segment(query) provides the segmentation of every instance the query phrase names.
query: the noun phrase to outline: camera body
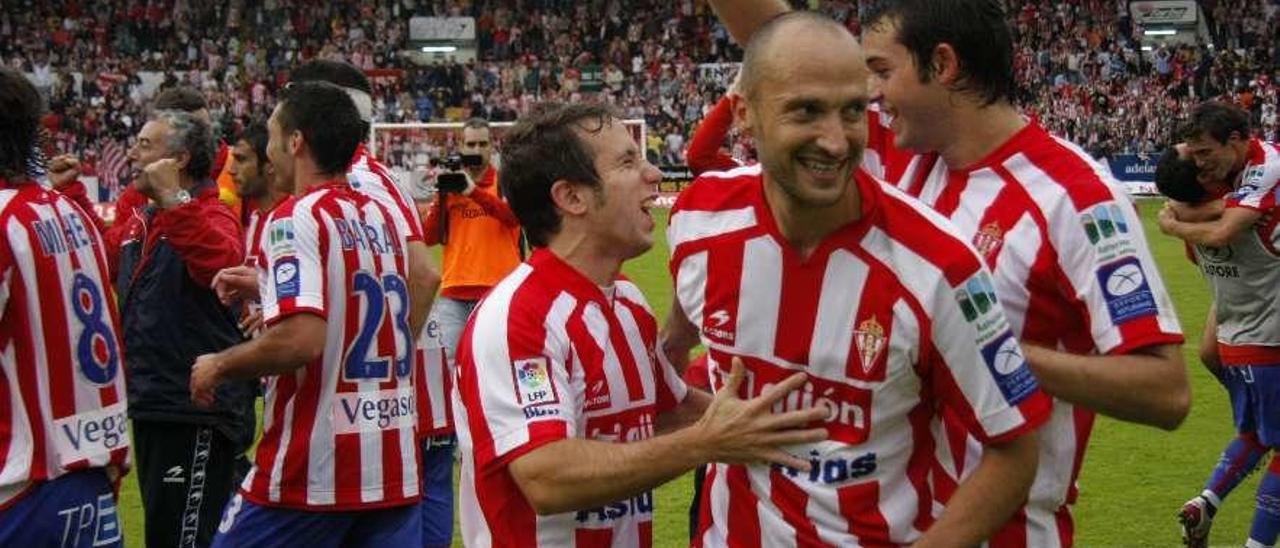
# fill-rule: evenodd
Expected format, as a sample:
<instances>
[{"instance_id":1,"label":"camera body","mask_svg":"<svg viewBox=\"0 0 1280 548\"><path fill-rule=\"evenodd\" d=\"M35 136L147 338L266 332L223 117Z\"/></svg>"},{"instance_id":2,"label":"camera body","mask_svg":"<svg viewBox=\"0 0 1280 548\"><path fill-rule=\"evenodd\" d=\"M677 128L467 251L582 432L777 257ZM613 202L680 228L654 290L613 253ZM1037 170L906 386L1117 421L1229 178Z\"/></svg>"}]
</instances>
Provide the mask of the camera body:
<instances>
[{"instance_id":1,"label":"camera body","mask_svg":"<svg viewBox=\"0 0 1280 548\"><path fill-rule=\"evenodd\" d=\"M460 193L466 190L468 185L464 169L481 167L484 163L483 156L476 154L459 154L455 153L447 156L438 163L446 171L436 177L436 190L441 193Z\"/></svg>"}]
</instances>

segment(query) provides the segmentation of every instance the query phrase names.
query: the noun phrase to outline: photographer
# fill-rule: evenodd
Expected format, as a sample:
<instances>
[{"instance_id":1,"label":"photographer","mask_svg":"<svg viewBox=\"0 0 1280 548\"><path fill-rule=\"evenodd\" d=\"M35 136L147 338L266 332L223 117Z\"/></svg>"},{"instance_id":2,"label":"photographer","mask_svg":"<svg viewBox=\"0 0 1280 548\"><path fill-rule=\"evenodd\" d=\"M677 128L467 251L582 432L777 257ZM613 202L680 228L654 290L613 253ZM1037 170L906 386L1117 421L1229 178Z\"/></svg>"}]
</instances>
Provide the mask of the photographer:
<instances>
[{"instance_id":1,"label":"photographer","mask_svg":"<svg viewBox=\"0 0 1280 548\"><path fill-rule=\"evenodd\" d=\"M516 267L521 261L519 245L519 222L498 191L496 171L491 164L492 144L488 122L482 119L470 119L460 132L459 155L445 160L444 171L437 178L437 197L426 212L424 235L427 245L443 245L443 264L442 287L433 311L441 326L444 344L452 361L455 355L457 341L472 310L489 289Z\"/></svg>"}]
</instances>

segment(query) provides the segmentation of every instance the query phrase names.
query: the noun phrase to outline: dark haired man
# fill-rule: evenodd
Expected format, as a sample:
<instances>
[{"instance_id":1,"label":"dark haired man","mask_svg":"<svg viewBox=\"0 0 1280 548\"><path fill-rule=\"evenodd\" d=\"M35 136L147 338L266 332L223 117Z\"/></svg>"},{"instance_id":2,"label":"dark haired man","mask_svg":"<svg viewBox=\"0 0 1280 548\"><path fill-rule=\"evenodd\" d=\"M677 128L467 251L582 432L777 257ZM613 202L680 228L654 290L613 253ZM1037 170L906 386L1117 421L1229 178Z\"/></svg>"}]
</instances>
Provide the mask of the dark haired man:
<instances>
[{"instance_id":1,"label":"dark haired man","mask_svg":"<svg viewBox=\"0 0 1280 548\"><path fill-rule=\"evenodd\" d=\"M86 212L66 196L43 186L31 172L37 167L37 133L44 104L36 88L19 72L0 67L0 227L0 331L0 379L0 446L5 450L0 462L0 546L122 546L124 541L115 488L129 466L129 436L120 323L100 233Z\"/></svg>"},{"instance_id":2,"label":"dark haired man","mask_svg":"<svg viewBox=\"0 0 1280 548\"><path fill-rule=\"evenodd\" d=\"M655 226L650 212L661 173L649 163L614 112L600 105L541 105L521 119L507 136L501 175L511 204L535 249L528 260L496 285L471 316L459 345L456 414L462 458L461 523L464 541L470 546L648 546L652 544L653 488L709 460L729 462L762 461L808 470L808 462L780 451L779 446L822 439L820 429L800 429L826 412L809 406L774 415L769 409L800 386L803 375L779 379L758 398L744 402L730 389L712 399L704 391L688 390L670 365L655 352L657 324L637 285L619 276L623 262L651 248ZM739 363L724 381L732 388L743 382L745 373Z\"/></svg>"},{"instance_id":3,"label":"dark haired man","mask_svg":"<svg viewBox=\"0 0 1280 548\"><path fill-rule=\"evenodd\" d=\"M419 456L414 430L413 349L407 275L406 241L387 205L353 189L347 179L347 167L364 137L359 113L346 92L327 82L297 83L284 92L269 121L267 154L278 178L289 181L296 194L275 208L268 220L256 251L263 275L261 295L266 329L253 340L219 353L199 356L191 370L192 399L202 407L214 403L214 389L230 380L266 377L264 430L251 471L226 509L215 546L303 545L308 546L421 546Z\"/></svg>"},{"instance_id":4,"label":"dark haired man","mask_svg":"<svg viewBox=\"0 0 1280 548\"><path fill-rule=\"evenodd\" d=\"M1182 332L1134 211L1105 170L1075 146L1051 135L1037 123L1023 118L1013 103L1012 38L999 0L904 0L880 2L863 22L863 45L885 127L879 125L869 144L881 150L875 170L896 179L898 186L952 220L994 271L996 292L1025 348L1027 360L1045 391L1055 397L1052 418L1041 432L1040 464L1026 506L990 541L997 546L1056 546L1074 542L1070 505L1076 498L1075 482L1096 412L1169 430L1181 423L1191 403L1181 352ZM935 459L933 476L939 501L948 502L957 484L974 471L981 451L974 439L964 436L955 417L947 416ZM743 43L761 24L788 8L777 0L711 1L733 36ZM888 144L919 153L913 157L884 153Z\"/></svg>"},{"instance_id":5,"label":"dark haired man","mask_svg":"<svg viewBox=\"0 0 1280 548\"><path fill-rule=\"evenodd\" d=\"M1176 145L1162 158L1157 171L1157 184L1167 195L1194 198L1200 189L1199 201L1169 202L1159 215L1160 230L1187 242L1212 289L1213 302L1201 358L1216 357L1218 378L1229 392L1237 436L1230 442L1200 494L1187 502L1178 513L1188 546L1207 546L1211 523L1224 498L1259 464L1266 453L1280 447L1280 427L1274 417L1280 416L1280 350L1280 222L1275 213L1277 184L1280 179L1280 147L1249 137L1247 113L1232 105L1210 102L1196 107L1184 132L1187 143ZM1271 546L1280 532L1280 513L1272 501L1280 500L1280 456L1273 456L1258 489L1257 506L1247 546ZM1231 183L1224 201L1204 190L1202 186L1223 181Z\"/></svg>"}]
</instances>

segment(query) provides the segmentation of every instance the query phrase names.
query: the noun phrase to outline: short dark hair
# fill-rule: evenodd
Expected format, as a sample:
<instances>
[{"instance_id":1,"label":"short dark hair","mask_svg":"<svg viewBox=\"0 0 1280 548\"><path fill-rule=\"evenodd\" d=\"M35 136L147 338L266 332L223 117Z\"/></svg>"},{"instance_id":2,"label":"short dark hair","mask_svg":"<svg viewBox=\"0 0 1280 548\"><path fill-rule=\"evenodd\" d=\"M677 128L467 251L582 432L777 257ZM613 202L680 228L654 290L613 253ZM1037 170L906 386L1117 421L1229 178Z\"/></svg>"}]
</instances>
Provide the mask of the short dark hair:
<instances>
[{"instance_id":1,"label":"short dark hair","mask_svg":"<svg viewBox=\"0 0 1280 548\"><path fill-rule=\"evenodd\" d=\"M760 65L767 56L770 44L783 28L792 23L804 23L844 33L850 32L833 19L819 12L807 11L792 11L780 15L769 20L753 34L744 49L744 54L740 69L741 73L740 84L742 93L749 98L753 97L755 89L764 70Z\"/></svg>"},{"instance_id":2,"label":"short dark hair","mask_svg":"<svg viewBox=\"0 0 1280 548\"><path fill-rule=\"evenodd\" d=\"M165 145L170 152L188 152L189 160L182 173L194 180L201 181L209 178L215 155L214 140L210 125L191 112L179 110L155 110L150 119L167 123L170 133Z\"/></svg>"},{"instance_id":3,"label":"short dark hair","mask_svg":"<svg viewBox=\"0 0 1280 548\"><path fill-rule=\"evenodd\" d=\"M1249 114L1241 108L1232 104L1218 101L1209 101L1197 105L1193 110L1183 133L1184 139L1197 139L1208 136L1220 143L1227 143L1232 133L1237 133L1242 138L1247 138L1250 134Z\"/></svg>"},{"instance_id":4,"label":"short dark hair","mask_svg":"<svg viewBox=\"0 0 1280 548\"><path fill-rule=\"evenodd\" d=\"M0 68L0 178L13 179L25 178L29 172L29 168L36 159L40 121L44 109L42 99L34 85L21 73L7 68Z\"/></svg>"},{"instance_id":5,"label":"short dark hair","mask_svg":"<svg viewBox=\"0 0 1280 548\"><path fill-rule=\"evenodd\" d=\"M319 81L328 82L341 87L357 89L372 94L372 85L367 76L358 68L348 63L323 59L316 59L303 64L292 71L290 75L290 82L314 82Z\"/></svg>"},{"instance_id":6,"label":"short dark hair","mask_svg":"<svg viewBox=\"0 0 1280 548\"><path fill-rule=\"evenodd\" d=\"M155 98L151 107L155 110L174 110L192 113L207 108L206 98L197 89L187 86L179 86L160 92Z\"/></svg>"},{"instance_id":7,"label":"short dark hair","mask_svg":"<svg viewBox=\"0 0 1280 548\"><path fill-rule=\"evenodd\" d=\"M1175 147L1171 146L1163 153L1157 164L1155 174L1155 183L1159 193L1171 199L1181 202L1193 204L1202 202L1207 198L1208 194L1198 180L1198 169L1193 159L1189 157L1184 158L1179 155Z\"/></svg>"},{"instance_id":8,"label":"short dark hair","mask_svg":"<svg viewBox=\"0 0 1280 548\"><path fill-rule=\"evenodd\" d=\"M897 40L913 55L921 83L930 81L934 72L934 49L944 43L951 45L957 57L962 77L959 89L973 93L981 98L984 106L1014 99L1017 87L1013 66L1013 38L1000 0L883 0L873 5L863 24L866 29L891 28L897 30Z\"/></svg>"},{"instance_id":9,"label":"short dark hair","mask_svg":"<svg viewBox=\"0 0 1280 548\"><path fill-rule=\"evenodd\" d=\"M361 91L372 96L372 84L368 77L357 67L345 62L322 59L316 59L303 64L293 70L290 76L290 82L327 82L343 88L348 88ZM362 135L368 136L371 125L362 119Z\"/></svg>"},{"instance_id":10,"label":"short dark hair","mask_svg":"<svg viewBox=\"0 0 1280 548\"><path fill-rule=\"evenodd\" d=\"M489 121L483 118L477 117L471 117L464 124L464 129L489 129L490 125Z\"/></svg>"},{"instance_id":11,"label":"short dark hair","mask_svg":"<svg viewBox=\"0 0 1280 548\"><path fill-rule=\"evenodd\" d=\"M524 229L531 245L542 248L548 245L549 239L561 229L561 218L551 197L551 188L559 179L599 189L600 179L595 167L594 154L579 133L597 133L622 119L620 114L610 107L600 104L577 104L543 103L535 106L511 128L504 138L503 159L498 177L508 201Z\"/></svg>"},{"instance_id":12,"label":"short dark hair","mask_svg":"<svg viewBox=\"0 0 1280 548\"><path fill-rule=\"evenodd\" d=\"M269 139L269 134L266 126L259 122L254 122L248 126L237 136L236 141L243 141L247 144L254 154L260 166L268 161L266 150Z\"/></svg>"},{"instance_id":13,"label":"short dark hair","mask_svg":"<svg viewBox=\"0 0 1280 548\"><path fill-rule=\"evenodd\" d=\"M311 81L291 84L284 89L278 107L278 119L282 129L286 133L297 131L301 133L313 155L313 159L324 174L333 175L345 173L359 145L364 139L362 128L364 124L352 100L342 88L328 82Z\"/></svg>"}]
</instances>

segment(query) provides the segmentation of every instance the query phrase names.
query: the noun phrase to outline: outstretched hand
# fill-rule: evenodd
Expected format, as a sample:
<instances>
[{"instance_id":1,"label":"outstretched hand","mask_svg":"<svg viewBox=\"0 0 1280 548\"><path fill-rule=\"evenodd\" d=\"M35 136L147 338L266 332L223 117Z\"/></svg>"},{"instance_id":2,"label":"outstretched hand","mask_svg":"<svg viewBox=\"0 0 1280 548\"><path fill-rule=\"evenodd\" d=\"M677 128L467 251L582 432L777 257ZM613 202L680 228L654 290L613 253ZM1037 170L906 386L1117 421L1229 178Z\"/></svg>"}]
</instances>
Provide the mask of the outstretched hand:
<instances>
[{"instance_id":1,"label":"outstretched hand","mask_svg":"<svg viewBox=\"0 0 1280 548\"><path fill-rule=\"evenodd\" d=\"M761 462L775 463L800 470L810 470L810 462L790 454L780 448L784 446L821 441L827 438L826 428L805 428L811 423L822 420L827 416L827 409L823 406L774 414L772 407L806 382L806 374L798 373L767 389L760 396L744 401L737 394L745 375L743 362L735 356L731 363L731 372L725 384L717 393L699 421L695 425L707 439L711 460L717 462L754 464Z\"/></svg>"}]
</instances>

